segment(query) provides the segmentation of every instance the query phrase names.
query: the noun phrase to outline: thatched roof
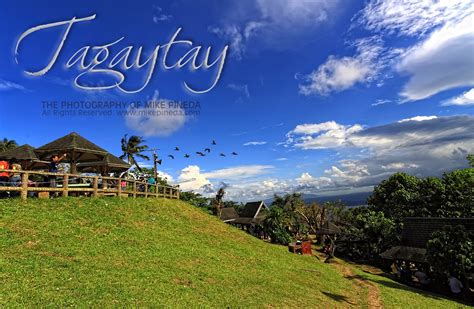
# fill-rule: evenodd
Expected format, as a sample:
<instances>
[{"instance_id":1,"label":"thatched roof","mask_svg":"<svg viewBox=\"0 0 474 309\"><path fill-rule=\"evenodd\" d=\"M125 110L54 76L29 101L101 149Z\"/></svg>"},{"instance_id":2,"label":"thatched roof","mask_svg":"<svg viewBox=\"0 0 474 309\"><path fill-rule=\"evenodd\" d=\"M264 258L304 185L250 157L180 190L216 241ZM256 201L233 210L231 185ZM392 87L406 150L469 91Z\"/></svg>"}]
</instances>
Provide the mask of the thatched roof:
<instances>
[{"instance_id":1,"label":"thatched roof","mask_svg":"<svg viewBox=\"0 0 474 309\"><path fill-rule=\"evenodd\" d=\"M103 160L91 162L86 162L77 164L78 170L83 171L93 171L100 172L100 168L105 168L106 172L110 173L113 172L122 172L127 170L132 166L121 159L109 153L105 156Z\"/></svg>"},{"instance_id":2,"label":"thatched roof","mask_svg":"<svg viewBox=\"0 0 474 309\"><path fill-rule=\"evenodd\" d=\"M51 154L56 153L60 154L66 152L88 153L93 154L105 156L108 152L95 144L76 133L72 131L72 133L57 139L36 149L36 152L40 154Z\"/></svg>"},{"instance_id":3,"label":"thatched roof","mask_svg":"<svg viewBox=\"0 0 474 309\"><path fill-rule=\"evenodd\" d=\"M432 233L440 230L447 225L463 225L467 230L474 231L474 218L439 218L417 217L412 217L408 218L404 218L404 222L402 234L402 245L409 247L425 248L427 243L431 238Z\"/></svg>"},{"instance_id":4,"label":"thatched roof","mask_svg":"<svg viewBox=\"0 0 474 309\"><path fill-rule=\"evenodd\" d=\"M239 216L234 207L226 207L228 208L223 208L221 211L220 219L225 222L233 221L237 219Z\"/></svg>"},{"instance_id":5,"label":"thatched roof","mask_svg":"<svg viewBox=\"0 0 474 309\"><path fill-rule=\"evenodd\" d=\"M34 147L31 146L27 144L24 144L24 145L17 147L13 149L10 149L0 153L0 159L4 159L8 160L15 159L21 161L26 161L24 160L31 161L38 160L38 158L34 151Z\"/></svg>"},{"instance_id":6,"label":"thatched roof","mask_svg":"<svg viewBox=\"0 0 474 309\"><path fill-rule=\"evenodd\" d=\"M333 223L328 221L326 221L321 227L321 228L316 231L316 234L325 235L332 235L339 234L342 232L340 228Z\"/></svg>"},{"instance_id":7,"label":"thatched roof","mask_svg":"<svg viewBox=\"0 0 474 309\"><path fill-rule=\"evenodd\" d=\"M258 225L262 224L265 218L264 217L250 218L242 217L240 217L236 219L232 221L231 220L231 224L235 224L250 225Z\"/></svg>"},{"instance_id":8,"label":"thatched roof","mask_svg":"<svg viewBox=\"0 0 474 309\"><path fill-rule=\"evenodd\" d=\"M241 217L250 218L254 218L258 217L262 208L264 209L268 208L264 202L262 201L257 201L255 202L250 202L246 203L241 213Z\"/></svg>"},{"instance_id":9,"label":"thatched roof","mask_svg":"<svg viewBox=\"0 0 474 309\"><path fill-rule=\"evenodd\" d=\"M421 263L427 262L425 260L426 249L422 248L409 247L405 246L396 246L382 253L380 257L391 260L401 260Z\"/></svg>"}]
</instances>

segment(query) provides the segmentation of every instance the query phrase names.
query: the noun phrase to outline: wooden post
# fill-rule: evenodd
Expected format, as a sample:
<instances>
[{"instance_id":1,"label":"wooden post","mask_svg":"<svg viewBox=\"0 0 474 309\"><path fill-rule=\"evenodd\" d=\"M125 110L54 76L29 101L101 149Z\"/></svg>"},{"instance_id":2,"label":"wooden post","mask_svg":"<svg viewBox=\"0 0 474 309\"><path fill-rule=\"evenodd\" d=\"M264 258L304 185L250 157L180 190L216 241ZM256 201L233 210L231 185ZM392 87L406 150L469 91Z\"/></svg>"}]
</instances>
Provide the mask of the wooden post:
<instances>
[{"instance_id":1,"label":"wooden post","mask_svg":"<svg viewBox=\"0 0 474 309\"><path fill-rule=\"evenodd\" d=\"M145 193L145 197L148 197L148 183L145 183L145 188L144 186Z\"/></svg>"},{"instance_id":2,"label":"wooden post","mask_svg":"<svg viewBox=\"0 0 474 309\"><path fill-rule=\"evenodd\" d=\"M96 198L99 196L98 191L98 176L95 176L93 179L93 197Z\"/></svg>"},{"instance_id":3,"label":"wooden post","mask_svg":"<svg viewBox=\"0 0 474 309\"><path fill-rule=\"evenodd\" d=\"M122 191L122 181L120 177L118 179L118 187L117 191L118 189L117 193L118 191L117 196L120 197L121 197Z\"/></svg>"},{"instance_id":4,"label":"wooden post","mask_svg":"<svg viewBox=\"0 0 474 309\"><path fill-rule=\"evenodd\" d=\"M25 201L27 201L26 200L28 196L28 182L29 176L26 172L22 174L22 177L21 182L22 180L21 187L21 199Z\"/></svg>"},{"instance_id":5,"label":"wooden post","mask_svg":"<svg viewBox=\"0 0 474 309\"><path fill-rule=\"evenodd\" d=\"M179 200L180 199L180 195L179 184L177 188L176 187L177 193L177 199Z\"/></svg>"},{"instance_id":6,"label":"wooden post","mask_svg":"<svg viewBox=\"0 0 474 309\"><path fill-rule=\"evenodd\" d=\"M136 198L137 194L137 184L135 179L133 182L133 197Z\"/></svg>"},{"instance_id":7,"label":"wooden post","mask_svg":"<svg viewBox=\"0 0 474 309\"><path fill-rule=\"evenodd\" d=\"M159 195L159 191L158 188L159 190L158 182L155 182L155 197L158 197Z\"/></svg>"},{"instance_id":8,"label":"wooden post","mask_svg":"<svg viewBox=\"0 0 474 309\"><path fill-rule=\"evenodd\" d=\"M63 197L67 197L68 195L68 190L69 176L68 174L64 174L63 179L63 183L62 181L63 188L62 195Z\"/></svg>"}]
</instances>

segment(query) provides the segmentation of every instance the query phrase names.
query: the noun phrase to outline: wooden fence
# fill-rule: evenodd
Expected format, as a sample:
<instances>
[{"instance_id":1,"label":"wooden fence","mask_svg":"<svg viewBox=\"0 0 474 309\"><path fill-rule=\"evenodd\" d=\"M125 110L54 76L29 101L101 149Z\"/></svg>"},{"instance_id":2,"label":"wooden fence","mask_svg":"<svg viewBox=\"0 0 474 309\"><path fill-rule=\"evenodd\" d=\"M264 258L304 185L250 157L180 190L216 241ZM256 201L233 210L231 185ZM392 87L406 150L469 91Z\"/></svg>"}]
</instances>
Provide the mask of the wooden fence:
<instances>
[{"instance_id":1,"label":"wooden fence","mask_svg":"<svg viewBox=\"0 0 474 309\"><path fill-rule=\"evenodd\" d=\"M11 181L0 183L0 195L4 195L8 193L12 196L19 195L23 201L30 197L42 197L54 195L69 196L86 196L97 197L108 196L131 197L160 197L174 199L180 199L180 191L178 186L168 186L157 184L150 184L145 181L140 181L132 179L101 176L94 176L60 173L53 173L38 171L31 171L1 170L0 173L9 173L9 175L16 175L21 177L18 182L13 183Z\"/></svg>"}]
</instances>

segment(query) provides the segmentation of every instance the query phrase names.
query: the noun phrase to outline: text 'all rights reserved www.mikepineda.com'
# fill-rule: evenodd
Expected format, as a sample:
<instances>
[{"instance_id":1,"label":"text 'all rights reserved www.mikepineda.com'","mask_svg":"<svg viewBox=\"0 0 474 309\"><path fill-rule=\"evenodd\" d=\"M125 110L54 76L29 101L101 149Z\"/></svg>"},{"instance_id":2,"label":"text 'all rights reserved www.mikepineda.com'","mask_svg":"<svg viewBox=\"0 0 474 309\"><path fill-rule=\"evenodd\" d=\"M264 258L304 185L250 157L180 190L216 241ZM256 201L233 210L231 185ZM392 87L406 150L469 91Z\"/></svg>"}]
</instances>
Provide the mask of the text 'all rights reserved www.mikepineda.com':
<instances>
[{"instance_id":1,"label":"text 'all rights reserved www.mikepineda.com'","mask_svg":"<svg viewBox=\"0 0 474 309\"><path fill-rule=\"evenodd\" d=\"M41 115L45 117L101 117L124 116L153 117L168 116L199 116L201 109L201 103L198 101L161 100L156 101L152 100L148 101L116 101L94 100L73 101L65 100L60 101L50 100L43 100L41 103Z\"/></svg>"}]
</instances>

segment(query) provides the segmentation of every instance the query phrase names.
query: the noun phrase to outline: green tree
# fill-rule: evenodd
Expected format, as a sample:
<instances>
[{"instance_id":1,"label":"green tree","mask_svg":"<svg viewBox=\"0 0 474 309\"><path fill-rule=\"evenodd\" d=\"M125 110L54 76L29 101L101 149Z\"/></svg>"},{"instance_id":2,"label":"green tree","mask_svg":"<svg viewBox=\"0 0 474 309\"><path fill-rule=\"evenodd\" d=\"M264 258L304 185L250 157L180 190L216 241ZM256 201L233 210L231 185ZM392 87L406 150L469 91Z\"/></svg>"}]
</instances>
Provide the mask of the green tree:
<instances>
[{"instance_id":1,"label":"green tree","mask_svg":"<svg viewBox=\"0 0 474 309\"><path fill-rule=\"evenodd\" d=\"M445 174L442 180L445 187L445 196L442 209L441 207L441 215L445 217L474 217L474 168L468 168L466 169L458 170Z\"/></svg>"},{"instance_id":2,"label":"green tree","mask_svg":"<svg viewBox=\"0 0 474 309\"><path fill-rule=\"evenodd\" d=\"M119 157L122 159L126 158L129 164L133 165L140 171L142 171L141 167L138 164L136 157L146 160L150 160L150 158L142 153L150 147L142 144L146 141L142 137L138 136L130 136L128 139L126 133L121 140L121 146L123 154Z\"/></svg>"},{"instance_id":3,"label":"green tree","mask_svg":"<svg viewBox=\"0 0 474 309\"><path fill-rule=\"evenodd\" d=\"M474 154L469 154L467 157L468 162L470 167L473 168L474 168Z\"/></svg>"},{"instance_id":4,"label":"green tree","mask_svg":"<svg viewBox=\"0 0 474 309\"><path fill-rule=\"evenodd\" d=\"M272 243L284 244L288 244L292 239L290 234L287 230L287 217L285 216L285 212L283 208L278 206L272 206L269 210L263 224L264 231L269 235Z\"/></svg>"},{"instance_id":5,"label":"green tree","mask_svg":"<svg viewBox=\"0 0 474 309\"><path fill-rule=\"evenodd\" d=\"M3 140L0 140L0 152L1 152L18 147L18 145L16 141L14 140L10 140L6 138L3 138Z\"/></svg>"},{"instance_id":6,"label":"green tree","mask_svg":"<svg viewBox=\"0 0 474 309\"><path fill-rule=\"evenodd\" d=\"M368 199L368 204L373 210L383 212L386 217L393 218L401 229L401 223L404 217L420 216L424 212L419 209L420 194L419 190L421 182L420 178L403 173L396 173L376 186L372 194Z\"/></svg>"},{"instance_id":7,"label":"green tree","mask_svg":"<svg viewBox=\"0 0 474 309\"><path fill-rule=\"evenodd\" d=\"M434 232L427 244L427 249L426 258L428 262L433 268L435 272L441 275L448 273L454 273L459 276L468 273L472 273L474 270L474 235L466 230L464 226L459 225L457 226L446 226L440 231Z\"/></svg>"},{"instance_id":8,"label":"green tree","mask_svg":"<svg viewBox=\"0 0 474 309\"><path fill-rule=\"evenodd\" d=\"M209 208L210 204L210 199L207 198L202 196L201 194L189 191L190 192L182 192L180 195L180 199L193 205L197 207L205 208Z\"/></svg>"},{"instance_id":9,"label":"green tree","mask_svg":"<svg viewBox=\"0 0 474 309\"><path fill-rule=\"evenodd\" d=\"M135 170L130 171L129 173L134 175L137 178L143 177L147 179L151 177L154 177L154 170L150 168L141 167L141 171ZM157 178L156 180L158 184L164 185L168 185L167 179L157 176Z\"/></svg>"}]
</instances>

